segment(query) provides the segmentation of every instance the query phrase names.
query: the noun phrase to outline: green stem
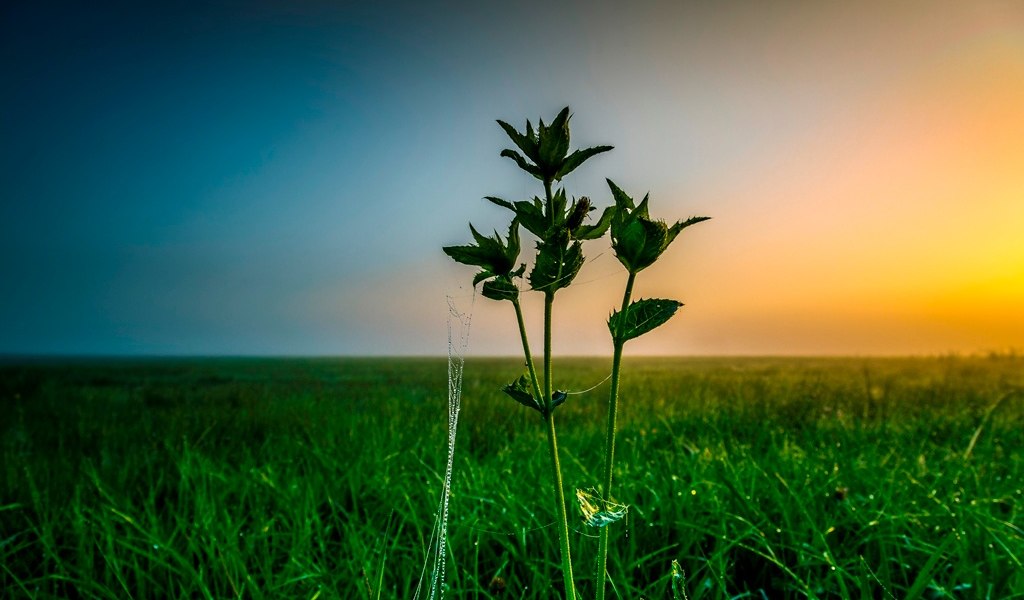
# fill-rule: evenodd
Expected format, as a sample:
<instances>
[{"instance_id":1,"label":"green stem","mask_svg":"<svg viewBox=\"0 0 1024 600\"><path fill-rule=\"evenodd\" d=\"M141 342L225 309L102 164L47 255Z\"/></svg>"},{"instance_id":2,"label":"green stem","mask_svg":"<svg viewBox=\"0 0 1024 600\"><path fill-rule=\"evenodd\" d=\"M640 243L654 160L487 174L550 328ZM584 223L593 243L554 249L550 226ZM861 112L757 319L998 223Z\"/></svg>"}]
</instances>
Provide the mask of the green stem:
<instances>
[{"instance_id":1,"label":"green stem","mask_svg":"<svg viewBox=\"0 0 1024 600\"><path fill-rule=\"evenodd\" d=\"M572 565L569 538L568 516L563 487L558 450L556 431L553 414L549 412L545 418L547 426L547 434L552 463L552 477L556 495L556 507L558 516L559 538L561 549L561 558L565 590L565 600L576 600L576 595Z\"/></svg>"},{"instance_id":2,"label":"green stem","mask_svg":"<svg viewBox=\"0 0 1024 600\"><path fill-rule=\"evenodd\" d=\"M566 505L558 451L556 430L553 415L549 408L551 392L551 312L553 301L553 294L545 294L544 370L544 389L546 393L542 393L528 341L522 310L518 299L511 300L514 306L525 358L535 397L542 404L552 465L552 479L555 490L556 506L559 523L559 540L561 549L563 577L565 580L566 600L576 599L569 541L568 516Z\"/></svg>"},{"instance_id":3,"label":"green stem","mask_svg":"<svg viewBox=\"0 0 1024 600\"><path fill-rule=\"evenodd\" d=\"M551 189L552 180L544 179L544 185L546 197L546 207L548 214L549 221L552 226L555 224L555 215L552 204L553 195Z\"/></svg>"},{"instance_id":4,"label":"green stem","mask_svg":"<svg viewBox=\"0 0 1024 600\"><path fill-rule=\"evenodd\" d=\"M544 328L544 393L540 400L544 405L545 409L544 413L552 468L552 482L554 486L562 564L566 600L576 600L576 593L572 567L569 534L568 517L560 465L555 424L551 405L552 393L552 345L551 341L552 321L552 309L555 291L548 288L545 292ZM544 182L547 209L550 222L553 227L556 219L553 203L552 180L545 177Z\"/></svg>"},{"instance_id":5,"label":"green stem","mask_svg":"<svg viewBox=\"0 0 1024 600\"><path fill-rule=\"evenodd\" d=\"M533 389L534 397L539 402L543 402L538 379L528 341L523 314L518 298L512 300L515 310L525 358Z\"/></svg>"},{"instance_id":6,"label":"green stem","mask_svg":"<svg viewBox=\"0 0 1024 600\"><path fill-rule=\"evenodd\" d=\"M554 296L553 292L546 292L545 297L544 342L544 393L543 400L546 404L545 419L547 426L547 434L552 467L552 480L555 490L555 496L562 564L566 600L575 600L576 596L570 551L568 517L558 451L555 423L550 405L552 394L551 341L552 308Z\"/></svg>"},{"instance_id":7,"label":"green stem","mask_svg":"<svg viewBox=\"0 0 1024 600\"><path fill-rule=\"evenodd\" d=\"M616 330L613 334L613 342L614 346L608 414L604 476L602 496L605 501L605 510L607 510L607 502L611 499L617 412L617 407L622 353L625 341L621 339L621 332ZM596 596L597 600L603 600L605 596L605 585L607 574L607 559L609 540L609 525L600 528L598 556L596 579L597 585ZM624 293L620 315L624 314L629 305L636 274L632 272L629 275Z\"/></svg>"}]
</instances>

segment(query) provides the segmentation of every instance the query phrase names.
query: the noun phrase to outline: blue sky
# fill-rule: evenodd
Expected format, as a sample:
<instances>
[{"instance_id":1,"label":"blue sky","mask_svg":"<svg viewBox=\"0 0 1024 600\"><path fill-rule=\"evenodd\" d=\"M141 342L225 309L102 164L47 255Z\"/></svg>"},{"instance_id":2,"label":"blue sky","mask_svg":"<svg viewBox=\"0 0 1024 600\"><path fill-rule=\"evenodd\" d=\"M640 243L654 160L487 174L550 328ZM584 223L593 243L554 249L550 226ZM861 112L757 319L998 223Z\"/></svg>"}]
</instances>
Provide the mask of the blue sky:
<instances>
[{"instance_id":1,"label":"blue sky","mask_svg":"<svg viewBox=\"0 0 1024 600\"><path fill-rule=\"evenodd\" d=\"M1024 218L1013 198L1021 198L1021 119L1010 111L1024 88L1024 16L1012 3L949 4L942 12L875 4L851 7L804 4L563 3L207 3L184 5L38 2L1 9L0 40L7 89L0 100L2 203L0 210L0 353L199 354L444 354L448 294L469 305L471 272L449 262L439 247L468 239L467 220L483 228L504 227L502 211L479 199L488 194L520 199L539 193L534 181L497 154L508 145L494 118L522 124L572 106L574 145L613 144L617 150L594 159L565 181L570 193L610 202L603 180L609 176L635 195L652 192L654 212L670 219L705 213L716 219L691 230L641 285L640 294L676 296L688 305L661 337L636 346L643 353L918 353L1001 348L1024 336L1024 321L1001 308L1024 295L1024 259L1011 234ZM576 290L565 291L555 349L576 354L607 350L603 324L624 280L605 241L598 241ZM515 327L505 307L477 298L470 347L477 354L516 352ZM941 239L978 248L961 259L960 275L910 281L888 268L927 273ZM999 323L938 308L980 286ZM929 142L928 133L949 128L942 140L975 140L986 159L980 167L951 141ZM970 205L982 246L956 235L956 216ZM987 113L999 114L1004 137L987 133ZM974 193L980 180L1000 183L982 198ZM850 312L850 295L877 309ZM874 209L886 210L892 228L880 227ZM923 205L939 211L921 229Z\"/></svg>"}]
</instances>

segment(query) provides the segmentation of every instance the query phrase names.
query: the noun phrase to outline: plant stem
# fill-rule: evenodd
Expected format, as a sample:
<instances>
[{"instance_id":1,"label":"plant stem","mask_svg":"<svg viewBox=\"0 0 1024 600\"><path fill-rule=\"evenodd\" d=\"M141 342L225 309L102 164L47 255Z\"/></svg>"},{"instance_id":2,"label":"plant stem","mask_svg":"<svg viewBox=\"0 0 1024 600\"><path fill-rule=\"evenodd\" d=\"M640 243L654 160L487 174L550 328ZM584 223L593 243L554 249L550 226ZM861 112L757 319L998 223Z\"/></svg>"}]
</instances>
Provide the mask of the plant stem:
<instances>
[{"instance_id":1,"label":"plant stem","mask_svg":"<svg viewBox=\"0 0 1024 600\"><path fill-rule=\"evenodd\" d=\"M557 438L552 405L552 370L551 366L552 352L551 336L552 324L552 308L555 289L546 289L545 294L544 325L544 355L543 359L544 381L543 395L538 400L543 403L552 468L552 483L554 487L561 553L561 558L566 600L576 600L576 593L572 568L567 509L566 505L558 451ZM545 191L547 215L553 227L556 222L556 216L553 204L552 179L545 177L543 181Z\"/></svg>"},{"instance_id":2,"label":"plant stem","mask_svg":"<svg viewBox=\"0 0 1024 600\"><path fill-rule=\"evenodd\" d=\"M568 516L563 487L558 450L557 439L553 413L548 413L545 419L547 426L547 434L552 462L552 477L556 493L556 500L558 515L559 538L561 549L561 558L566 600L575 600L576 596L572 566L569 539Z\"/></svg>"},{"instance_id":3,"label":"plant stem","mask_svg":"<svg viewBox=\"0 0 1024 600\"><path fill-rule=\"evenodd\" d=\"M518 298L512 300L515 310L525 358L533 389L534 395L538 402L542 402L543 399L535 367L529 345L522 310Z\"/></svg>"},{"instance_id":4,"label":"plant stem","mask_svg":"<svg viewBox=\"0 0 1024 600\"><path fill-rule=\"evenodd\" d=\"M551 321L554 292L545 292L544 338L544 393L543 400L547 405L545 417L552 468L552 480L555 490L555 496L561 552L561 557L566 600L575 600L576 596L570 551L568 518L559 458L555 424L550 404L552 393L551 347Z\"/></svg>"},{"instance_id":5,"label":"plant stem","mask_svg":"<svg viewBox=\"0 0 1024 600\"><path fill-rule=\"evenodd\" d=\"M604 478L602 494L605 504L604 509L607 510L607 503L611 498L616 427L618 394L622 353L625 341L621 339L621 331L612 332L614 345L610 395L609 400L606 444ZM603 600L605 596L605 583L607 575L607 557L609 541L609 524L600 528L596 582L597 586L596 595L597 600ZM624 293L620 315L624 314L629 305L636 274L630 271Z\"/></svg>"},{"instance_id":6,"label":"plant stem","mask_svg":"<svg viewBox=\"0 0 1024 600\"><path fill-rule=\"evenodd\" d=\"M551 345L550 324L551 308L553 301L553 294L546 294L545 309L545 326L544 387L547 393L542 393L528 341L522 310L518 299L511 300L515 309L523 350L536 401L543 403L547 435L552 462L552 478L555 489L556 505L559 522L559 540L561 549L563 576L565 580L566 600L576 600L568 533L568 516L566 506L558 452L556 430L552 413L548 409L547 405L551 396L551 384L550 351Z\"/></svg>"}]
</instances>

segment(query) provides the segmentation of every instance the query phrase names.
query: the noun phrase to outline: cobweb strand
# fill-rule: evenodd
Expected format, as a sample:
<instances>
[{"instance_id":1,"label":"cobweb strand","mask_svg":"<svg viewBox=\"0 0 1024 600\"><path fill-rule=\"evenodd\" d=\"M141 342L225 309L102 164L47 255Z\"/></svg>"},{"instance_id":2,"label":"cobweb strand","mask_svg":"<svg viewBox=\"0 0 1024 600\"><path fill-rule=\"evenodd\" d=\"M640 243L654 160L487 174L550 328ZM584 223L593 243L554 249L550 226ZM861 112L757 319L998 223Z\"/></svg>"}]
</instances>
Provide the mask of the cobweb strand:
<instances>
[{"instance_id":1,"label":"cobweb strand","mask_svg":"<svg viewBox=\"0 0 1024 600\"><path fill-rule=\"evenodd\" d=\"M468 346L473 304L476 298L473 293L468 313L458 310L452 297L448 296L447 300L449 311L447 322L448 334L448 424L447 457L442 491L428 546L428 554L425 558L421 576L413 598L419 600L424 580L429 569L429 591L427 596L428 600L436 600L442 598L444 593L447 546L447 532L449 517L449 502L453 470L458 419L461 408L461 400L465 355Z\"/></svg>"}]
</instances>

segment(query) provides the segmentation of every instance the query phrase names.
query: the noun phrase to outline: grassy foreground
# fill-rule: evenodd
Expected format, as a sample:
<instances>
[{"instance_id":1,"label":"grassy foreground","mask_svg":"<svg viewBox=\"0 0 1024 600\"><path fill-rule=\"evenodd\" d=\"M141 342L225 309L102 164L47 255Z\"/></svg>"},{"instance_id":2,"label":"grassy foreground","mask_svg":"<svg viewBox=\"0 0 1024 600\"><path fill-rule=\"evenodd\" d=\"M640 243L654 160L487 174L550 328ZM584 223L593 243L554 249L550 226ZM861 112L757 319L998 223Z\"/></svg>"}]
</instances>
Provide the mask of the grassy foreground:
<instances>
[{"instance_id":1,"label":"grassy foreground","mask_svg":"<svg viewBox=\"0 0 1024 600\"><path fill-rule=\"evenodd\" d=\"M420 577L441 487L446 439L446 366L435 359L181 360L17 362L0 363L0 587L3 598L377 598L411 598ZM1024 357L887 359L628 359L621 392L617 499L631 506L627 524L613 530L609 565L613 598L668 598L672 559L682 564L688 598L1024 598L1024 393ZM543 436L528 412L498 391L523 368L512 360L470 360L466 372L451 504L448 598L558 598L561 586ZM558 410L567 493L599 484L607 383L590 392L573 396ZM569 390L587 389L607 376L610 362L583 359L555 362L556 385ZM580 591L592 597L596 533L580 523L572 534Z\"/></svg>"}]
</instances>

